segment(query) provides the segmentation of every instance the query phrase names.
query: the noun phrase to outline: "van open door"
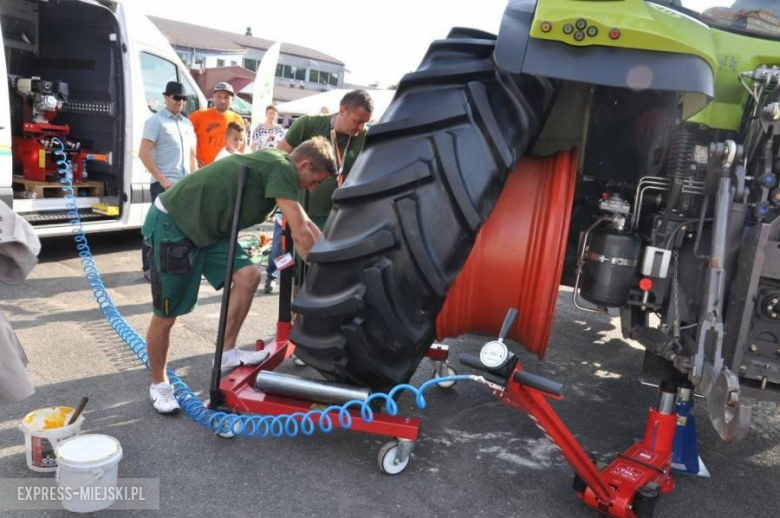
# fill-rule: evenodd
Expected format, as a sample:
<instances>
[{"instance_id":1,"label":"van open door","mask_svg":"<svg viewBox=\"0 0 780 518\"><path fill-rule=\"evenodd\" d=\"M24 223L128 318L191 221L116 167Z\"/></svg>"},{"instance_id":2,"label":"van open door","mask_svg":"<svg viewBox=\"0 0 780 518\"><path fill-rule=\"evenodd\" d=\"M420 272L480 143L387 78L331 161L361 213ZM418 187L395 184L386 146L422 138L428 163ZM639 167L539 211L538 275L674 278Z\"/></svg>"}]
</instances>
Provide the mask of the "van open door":
<instances>
[{"instance_id":1,"label":"van open door","mask_svg":"<svg viewBox=\"0 0 780 518\"><path fill-rule=\"evenodd\" d=\"M184 84L192 98L187 110L205 107L205 99L166 39L146 17L135 11L130 2L110 0L1 0L0 7L3 53L0 58L5 79L0 79L0 193L14 210L32 224L39 236L69 235L72 231L70 211L59 181L62 177L55 162L54 150L59 140L65 144L68 159L72 165L75 199L85 232L100 232L140 228L150 205L149 185L151 177L137 156L143 127L162 97L165 82L176 79Z\"/></svg>"},{"instance_id":2,"label":"van open door","mask_svg":"<svg viewBox=\"0 0 780 518\"><path fill-rule=\"evenodd\" d=\"M2 170L3 188L10 182L14 211L31 223L39 235L66 235L72 232L70 210L60 181L63 176L57 162L61 150L71 165L76 206L87 230L89 225L121 228L121 201L124 197L124 122L127 115L121 105L126 93L122 79L124 73L118 23L111 5L78 1L47 2L30 0L4 0L0 4L0 18L5 66L3 105L0 110L10 112L11 166ZM94 208L101 206L117 208L101 213Z\"/></svg>"},{"instance_id":3,"label":"van open door","mask_svg":"<svg viewBox=\"0 0 780 518\"><path fill-rule=\"evenodd\" d=\"M12 150L11 145L12 141L11 132L10 109L8 85L8 81L0 81L0 200L6 203L9 207L13 207L12 176ZM0 52L0 77L7 77L6 61L4 52ZM0 28L0 41L2 41L2 28Z\"/></svg>"}]
</instances>

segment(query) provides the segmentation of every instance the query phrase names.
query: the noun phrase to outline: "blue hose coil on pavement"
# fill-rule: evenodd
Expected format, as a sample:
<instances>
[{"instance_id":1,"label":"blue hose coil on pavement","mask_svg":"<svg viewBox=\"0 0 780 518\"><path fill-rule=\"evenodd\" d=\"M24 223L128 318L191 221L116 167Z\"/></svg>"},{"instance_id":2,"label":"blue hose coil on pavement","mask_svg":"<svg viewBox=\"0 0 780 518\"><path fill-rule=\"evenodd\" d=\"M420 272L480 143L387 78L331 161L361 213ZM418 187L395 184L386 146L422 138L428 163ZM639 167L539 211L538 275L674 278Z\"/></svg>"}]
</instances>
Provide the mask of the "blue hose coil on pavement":
<instances>
[{"instance_id":1,"label":"blue hose coil on pavement","mask_svg":"<svg viewBox=\"0 0 780 518\"><path fill-rule=\"evenodd\" d=\"M470 375L458 375L435 378L424 383L418 388L408 384L401 384L393 388L388 394L380 393L371 394L365 401L352 400L342 405L333 405L321 410L317 409L308 411L274 416L256 415L242 415L212 410L206 407L197 396L169 367L167 373L174 388L174 393L182 409L194 422L215 432L224 432L253 437L294 437L300 434L311 436L318 428L323 433L329 433L333 428L332 412L337 413L340 427L346 429L351 428L353 420L350 409L359 410L361 420L372 422L375 416L370 404L374 401L382 401L387 413L392 416L397 415L399 410L395 398L401 391L413 392L418 408L423 409L426 405L424 391L436 384L471 379ZM55 138L52 142L58 147L54 151L56 162L63 177L59 180L62 184L74 239L84 272L100 309L105 318L120 338L124 341L148 369L149 365L146 342L122 317L109 295L94 261L80 217L73 187L71 163L67 159L62 141Z\"/></svg>"}]
</instances>

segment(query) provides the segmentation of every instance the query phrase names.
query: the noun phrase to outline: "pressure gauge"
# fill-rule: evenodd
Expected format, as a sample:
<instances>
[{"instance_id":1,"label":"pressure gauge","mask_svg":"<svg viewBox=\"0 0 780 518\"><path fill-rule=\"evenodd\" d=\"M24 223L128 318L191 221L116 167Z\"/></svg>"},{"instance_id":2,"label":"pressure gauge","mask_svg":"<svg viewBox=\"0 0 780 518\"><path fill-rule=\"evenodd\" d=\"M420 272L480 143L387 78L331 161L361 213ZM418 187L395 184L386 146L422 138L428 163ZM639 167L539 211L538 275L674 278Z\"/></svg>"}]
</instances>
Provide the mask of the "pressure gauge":
<instances>
[{"instance_id":1,"label":"pressure gauge","mask_svg":"<svg viewBox=\"0 0 780 518\"><path fill-rule=\"evenodd\" d=\"M487 343L481 348L480 355L480 362L486 367L490 369L498 369L504 366L508 358L508 350L505 344L501 341L492 341Z\"/></svg>"},{"instance_id":2,"label":"pressure gauge","mask_svg":"<svg viewBox=\"0 0 780 518\"><path fill-rule=\"evenodd\" d=\"M508 362L509 354L507 347L503 342L507 336L515 321L518 314L516 309L510 308L507 313L497 340L486 343L482 348L480 352L480 361L487 369L496 370L501 368Z\"/></svg>"}]
</instances>

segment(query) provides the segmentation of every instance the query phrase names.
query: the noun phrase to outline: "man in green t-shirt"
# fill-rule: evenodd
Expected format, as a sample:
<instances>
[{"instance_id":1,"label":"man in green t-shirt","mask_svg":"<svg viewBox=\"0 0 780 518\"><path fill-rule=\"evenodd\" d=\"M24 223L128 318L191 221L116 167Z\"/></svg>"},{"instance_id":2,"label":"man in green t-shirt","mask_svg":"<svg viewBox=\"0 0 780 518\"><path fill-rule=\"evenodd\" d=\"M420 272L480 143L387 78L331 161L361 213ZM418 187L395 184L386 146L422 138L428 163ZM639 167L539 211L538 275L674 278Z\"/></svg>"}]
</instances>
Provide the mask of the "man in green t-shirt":
<instances>
[{"instance_id":1,"label":"man in green t-shirt","mask_svg":"<svg viewBox=\"0 0 780 518\"><path fill-rule=\"evenodd\" d=\"M148 214L143 227L145 242L152 247L151 277L154 312L147 335L147 342L152 381L150 397L156 410L161 413L171 413L180 410L166 373L170 334L177 317L190 312L196 307L201 275L217 290L223 287L231 238L232 220L236 205L237 183L240 166L246 165L248 169L239 224L241 229L263 222L277 205L287 220L299 255L305 259L319 235L319 229L306 215L297 200L299 190L311 191L336 174L335 159L331 143L321 136L301 143L291 154L271 148L244 155L236 154L213 163L185 177L158 197ZM251 306L261 275L242 248L237 247L232 280L232 294L225 331L222 370L226 371L241 365L258 364L268 356L268 352L249 352L236 349L235 342L242 324Z\"/></svg>"},{"instance_id":2,"label":"man in green t-shirt","mask_svg":"<svg viewBox=\"0 0 780 518\"><path fill-rule=\"evenodd\" d=\"M339 111L336 115L311 115L303 116L296 120L276 147L280 149L289 152L302 142L315 136L321 136L331 140L337 162L337 178L328 179L316 192L310 193L307 215L322 229L332 208L332 194L349 173L357 157L362 150L366 134L365 125L371 118L374 107L372 99L366 91L356 90L348 93L341 99ZM303 203L303 192L299 196L299 202Z\"/></svg>"}]
</instances>

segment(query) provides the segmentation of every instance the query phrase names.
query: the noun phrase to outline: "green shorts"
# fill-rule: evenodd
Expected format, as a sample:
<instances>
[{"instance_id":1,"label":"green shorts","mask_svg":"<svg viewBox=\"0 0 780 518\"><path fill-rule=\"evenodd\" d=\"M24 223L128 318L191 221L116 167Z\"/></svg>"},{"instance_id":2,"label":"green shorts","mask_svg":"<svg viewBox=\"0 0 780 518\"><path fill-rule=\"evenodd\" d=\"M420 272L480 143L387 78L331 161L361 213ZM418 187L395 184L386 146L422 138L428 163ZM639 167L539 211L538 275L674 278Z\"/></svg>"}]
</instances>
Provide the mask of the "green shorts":
<instances>
[{"instance_id":1,"label":"green shorts","mask_svg":"<svg viewBox=\"0 0 780 518\"><path fill-rule=\"evenodd\" d=\"M169 215L152 206L147 216L142 230L146 244L152 247L151 275L154 315L169 318L184 315L194 310L197 306L198 295L202 275L217 290L222 288L224 284L230 241L227 237L204 248L197 247L184 235ZM234 262L234 271L249 266L254 266L251 260L242 247L237 246Z\"/></svg>"}]
</instances>

